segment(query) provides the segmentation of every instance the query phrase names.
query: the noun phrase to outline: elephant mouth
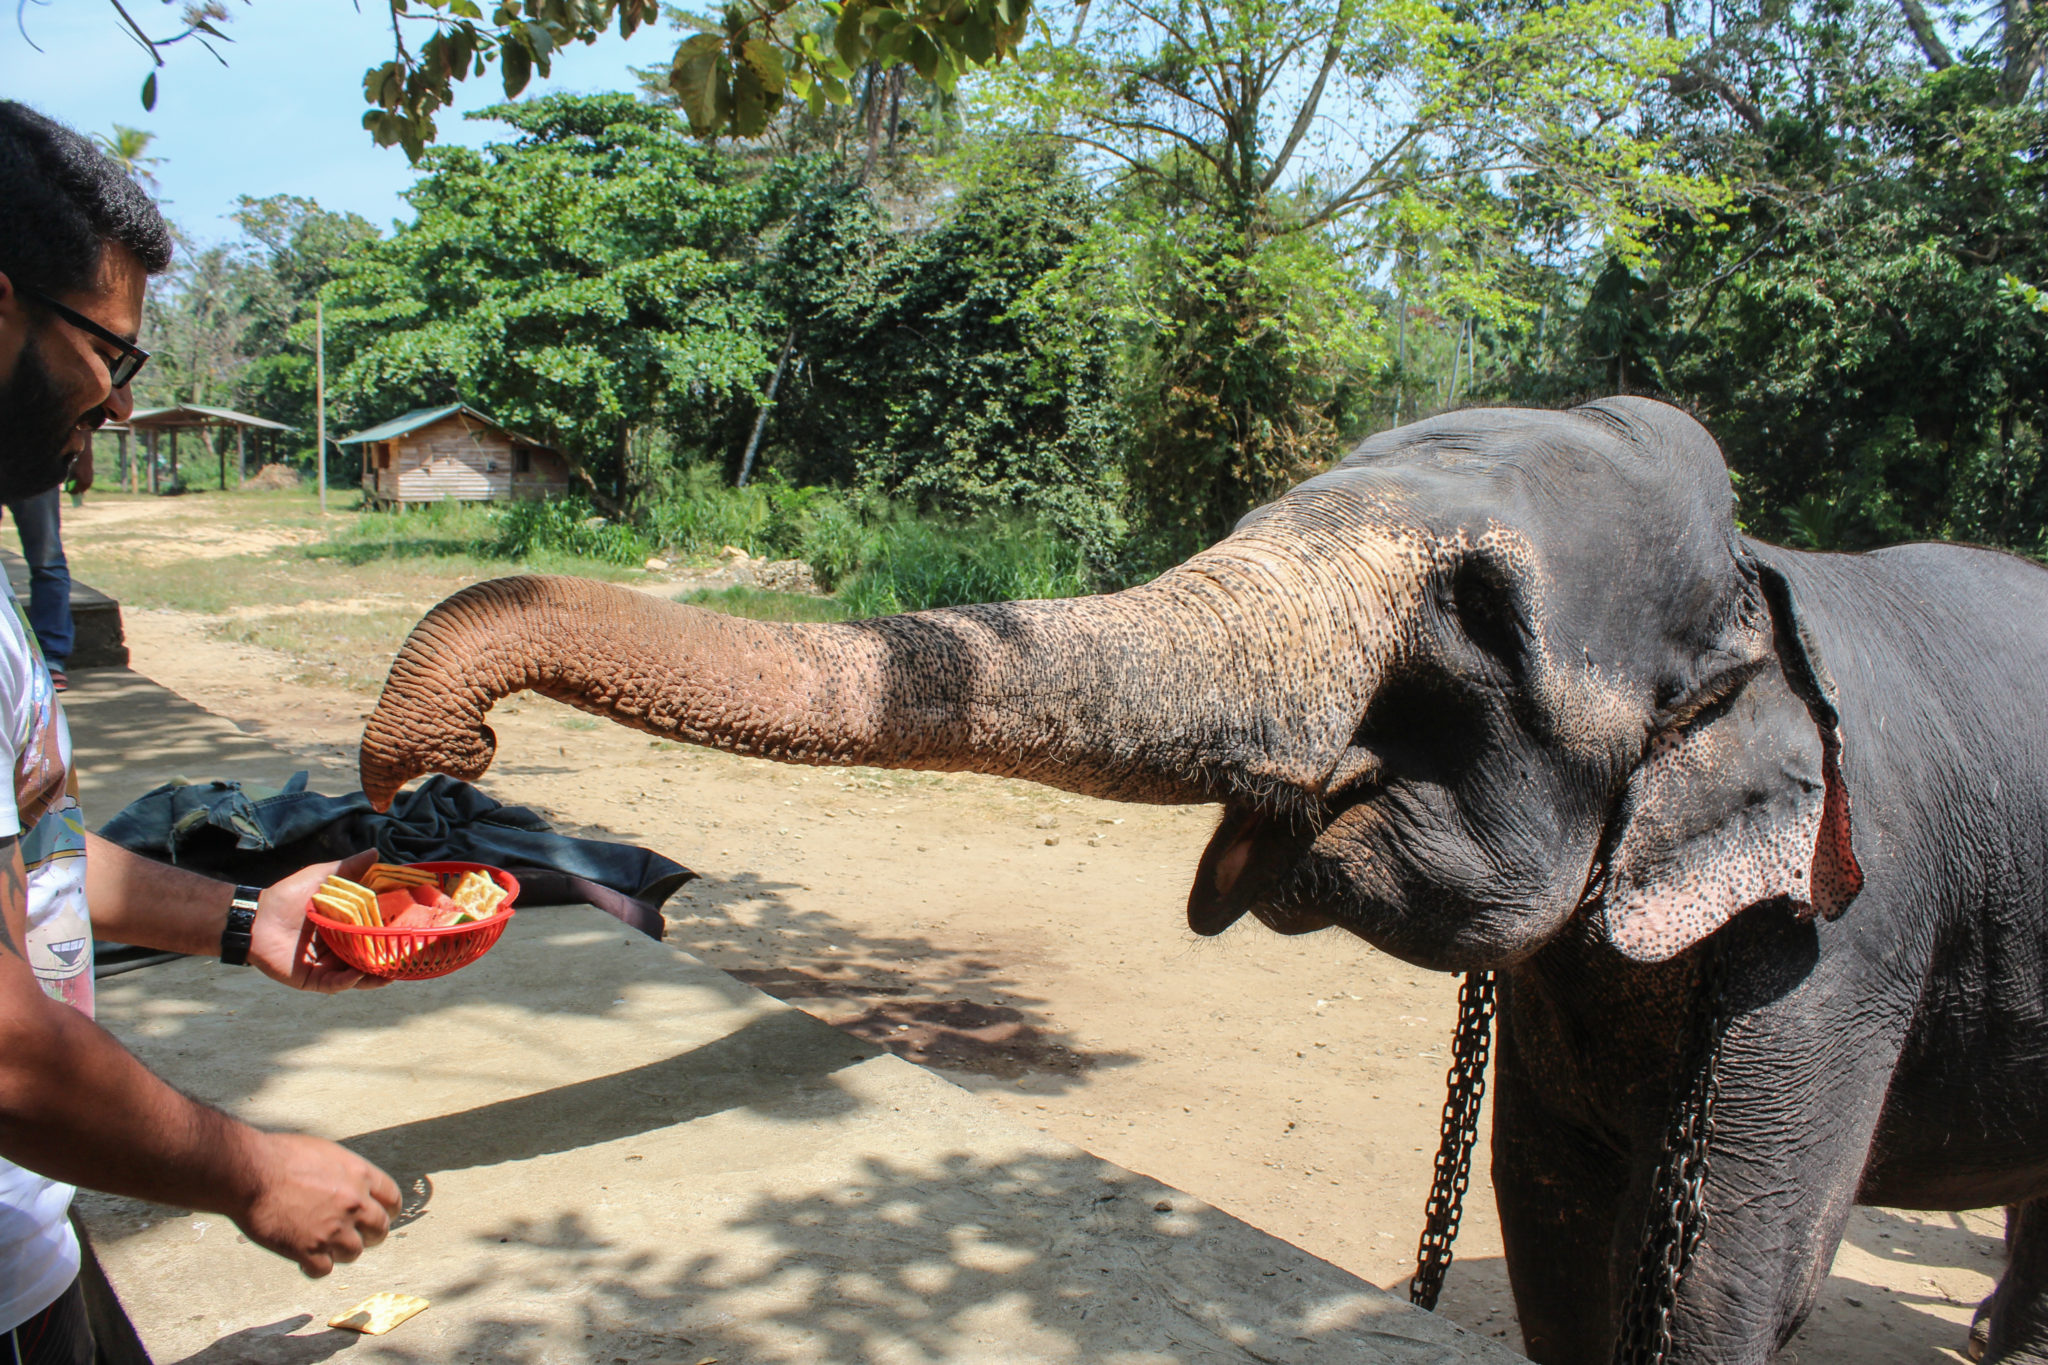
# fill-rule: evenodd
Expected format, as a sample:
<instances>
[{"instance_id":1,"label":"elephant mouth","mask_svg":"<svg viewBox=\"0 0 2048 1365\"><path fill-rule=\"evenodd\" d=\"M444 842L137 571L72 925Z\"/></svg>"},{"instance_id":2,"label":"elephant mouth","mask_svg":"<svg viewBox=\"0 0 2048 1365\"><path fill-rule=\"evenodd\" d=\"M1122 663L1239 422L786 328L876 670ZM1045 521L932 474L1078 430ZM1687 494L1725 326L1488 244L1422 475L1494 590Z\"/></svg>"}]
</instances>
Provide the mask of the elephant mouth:
<instances>
[{"instance_id":1,"label":"elephant mouth","mask_svg":"<svg viewBox=\"0 0 2048 1365\"><path fill-rule=\"evenodd\" d=\"M1314 906L1301 883L1304 854L1343 811L1331 808L1283 814L1257 808L1228 807L1200 862L1188 902L1187 921L1192 931L1206 937L1220 934L1248 913L1272 931L1287 935L1309 934L1341 923L1337 918Z\"/></svg>"}]
</instances>

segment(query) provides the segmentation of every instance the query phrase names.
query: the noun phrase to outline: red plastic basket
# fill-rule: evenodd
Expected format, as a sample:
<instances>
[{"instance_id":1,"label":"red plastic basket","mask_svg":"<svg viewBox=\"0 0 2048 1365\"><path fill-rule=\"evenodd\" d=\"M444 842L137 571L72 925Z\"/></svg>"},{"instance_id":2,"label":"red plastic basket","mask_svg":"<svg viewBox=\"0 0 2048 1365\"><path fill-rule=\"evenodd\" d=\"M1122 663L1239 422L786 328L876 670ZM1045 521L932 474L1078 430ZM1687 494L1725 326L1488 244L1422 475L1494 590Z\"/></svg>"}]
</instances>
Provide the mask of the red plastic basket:
<instances>
[{"instance_id":1,"label":"red plastic basket","mask_svg":"<svg viewBox=\"0 0 2048 1365\"><path fill-rule=\"evenodd\" d=\"M306 913L326 945L352 967L367 974L398 980L421 980L446 975L477 960L497 942L510 919L520 889L517 879L501 869L467 862L425 862L407 866L443 875L479 871L486 873L508 893L497 912L487 919L460 925L422 929L372 928L336 921L309 904Z\"/></svg>"}]
</instances>

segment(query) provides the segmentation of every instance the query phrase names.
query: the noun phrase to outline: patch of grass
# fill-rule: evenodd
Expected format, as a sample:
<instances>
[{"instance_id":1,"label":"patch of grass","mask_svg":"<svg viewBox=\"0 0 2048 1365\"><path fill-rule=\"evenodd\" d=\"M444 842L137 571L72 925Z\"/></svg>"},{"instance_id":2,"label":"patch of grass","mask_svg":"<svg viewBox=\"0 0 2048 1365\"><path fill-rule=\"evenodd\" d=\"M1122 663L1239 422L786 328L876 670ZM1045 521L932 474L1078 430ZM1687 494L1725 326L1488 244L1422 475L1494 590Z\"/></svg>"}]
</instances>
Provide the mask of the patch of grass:
<instances>
[{"instance_id":1,"label":"patch of grass","mask_svg":"<svg viewBox=\"0 0 2048 1365\"><path fill-rule=\"evenodd\" d=\"M1079 547L1029 522L993 519L962 525L899 518L891 522L863 564L841 588L840 598L855 615L865 617L969 603L1076 596L1091 590Z\"/></svg>"},{"instance_id":2,"label":"patch of grass","mask_svg":"<svg viewBox=\"0 0 2048 1365\"><path fill-rule=\"evenodd\" d=\"M392 659L421 613L407 606L362 612L308 611L221 623L213 628L221 638L283 653L302 666L299 680L373 694L383 687Z\"/></svg>"},{"instance_id":3,"label":"patch of grass","mask_svg":"<svg viewBox=\"0 0 2048 1365\"><path fill-rule=\"evenodd\" d=\"M303 552L310 559L338 561L357 567L379 560L459 557L476 560L487 555L497 539L497 516L491 509L475 504L437 503L402 512L361 511L352 515L320 544L306 547Z\"/></svg>"},{"instance_id":4,"label":"patch of grass","mask_svg":"<svg viewBox=\"0 0 2048 1365\"><path fill-rule=\"evenodd\" d=\"M846 605L833 599L767 591L748 585L736 585L723 590L698 591L676 598L680 602L750 619L779 622L834 622L852 619L853 613Z\"/></svg>"}]
</instances>

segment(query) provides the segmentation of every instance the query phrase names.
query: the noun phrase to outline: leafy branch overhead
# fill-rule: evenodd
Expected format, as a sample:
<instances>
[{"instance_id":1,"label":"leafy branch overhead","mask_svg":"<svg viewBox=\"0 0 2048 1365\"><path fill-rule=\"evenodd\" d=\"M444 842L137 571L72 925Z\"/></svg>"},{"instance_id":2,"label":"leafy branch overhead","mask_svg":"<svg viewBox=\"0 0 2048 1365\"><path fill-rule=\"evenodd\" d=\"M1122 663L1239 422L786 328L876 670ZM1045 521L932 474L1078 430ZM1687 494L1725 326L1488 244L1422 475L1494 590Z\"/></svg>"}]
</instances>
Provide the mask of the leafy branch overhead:
<instances>
[{"instance_id":1,"label":"leafy branch overhead","mask_svg":"<svg viewBox=\"0 0 2048 1365\"><path fill-rule=\"evenodd\" d=\"M808 102L813 111L850 102L849 82L864 65L907 66L948 93L967 70L1012 56L1025 35L1031 0L731 0L717 24L684 40L674 55L669 81L696 134L755 136L790 96ZM613 30L623 39L665 17L661 0L387 0L394 55L365 73L363 124L381 146L400 145L414 161L436 137L435 115L453 102L456 83L486 77L495 63L507 98L521 95L535 75L548 77L555 53L571 43L590 44ZM151 38L121 0L110 0L124 30L144 46L155 68L165 64L160 49L189 37L207 45L231 40L220 26L231 16L222 0L186 4L179 32ZM143 86L143 104L154 107L158 74L152 69Z\"/></svg>"}]
</instances>

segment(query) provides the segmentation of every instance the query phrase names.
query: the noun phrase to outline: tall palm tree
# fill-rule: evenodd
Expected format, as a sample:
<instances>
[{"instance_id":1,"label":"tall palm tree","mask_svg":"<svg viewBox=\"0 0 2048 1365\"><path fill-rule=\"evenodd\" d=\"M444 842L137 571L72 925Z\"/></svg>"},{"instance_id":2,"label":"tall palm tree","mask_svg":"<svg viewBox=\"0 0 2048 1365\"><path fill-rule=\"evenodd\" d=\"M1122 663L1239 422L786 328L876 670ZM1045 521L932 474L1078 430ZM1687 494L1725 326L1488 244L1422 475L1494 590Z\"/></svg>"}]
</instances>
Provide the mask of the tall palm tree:
<instances>
[{"instance_id":1,"label":"tall palm tree","mask_svg":"<svg viewBox=\"0 0 2048 1365\"><path fill-rule=\"evenodd\" d=\"M154 140L155 133L115 123L113 137L95 133L95 139L110 158L120 165L126 173L143 185L153 194L161 192L157 180L150 168L163 162L163 158L146 155L147 149Z\"/></svg>"}]
</instances>

